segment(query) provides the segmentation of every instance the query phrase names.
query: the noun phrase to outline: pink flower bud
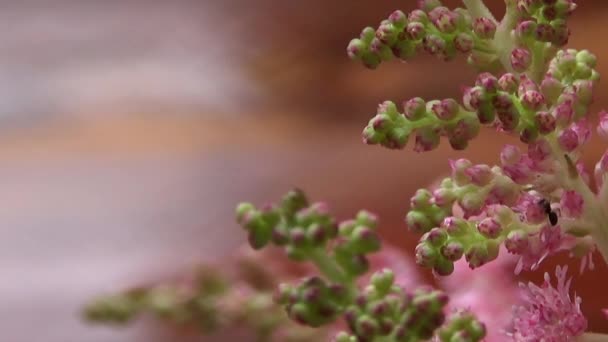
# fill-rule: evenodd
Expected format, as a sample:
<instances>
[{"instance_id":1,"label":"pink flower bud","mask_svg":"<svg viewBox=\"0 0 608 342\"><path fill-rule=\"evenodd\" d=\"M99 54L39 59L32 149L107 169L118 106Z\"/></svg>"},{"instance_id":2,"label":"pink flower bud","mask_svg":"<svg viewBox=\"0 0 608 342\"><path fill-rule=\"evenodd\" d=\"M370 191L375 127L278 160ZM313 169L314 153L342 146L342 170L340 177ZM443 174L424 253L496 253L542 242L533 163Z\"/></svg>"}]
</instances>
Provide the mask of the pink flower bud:
<instances>
[{"instance_id":1,"label":"pink flower bud","mask_svg":"<svg viewBox=\"0 0 608 342\"><path fill-rule=\"evenodd\" d=\"M414 151L419 152L423 152L430 151L436 148L439 144L440 137L436 128L430 127L425 127L417 130L416 133Z\"/></svg>"},{"instance_id":2,"label":"pink flower bud","mask_svg":"<svg viewBox=\"0 0 608 342\"><path fill-rule=\"evenodd\" d=\"M432 103L429 103L432 111L439 119L444 120L449 120L455 117L458 113L460 109L459 104L455 100L451 99L446 99Z\"/></svg>"},{"instance_id":3,"label":"pink flower bud","mask_svg":"<svg viewBox=\"0 0 608 342\"><path fill-rule=\"evenodd\" d=\"M404 26L407 20L405 13L399 10L396 10L390 15L388 19L392 24L397 26L402 27Z\"/></svg>"},{"instance_id":4,"label":"pink flower bud","mask_svg":"<svg viewBox=\"0 0 608 342\"><path fill-rule=\"evenodd\" d=\"M479 186L484 186L490 183L493 178L494 178L494 174L492 173L491 168L487 165L479 164L481 165L474 165L464 171L470 178L472 183Z\"/></svg>"},{"instance_id":5,"label":"pink flower bud","mask_svg":"<svg viewBox=\"0 0 608 342\"><path fill-rule=\"evenodd\" d=\"M571 127L577 135L578 137L578 141L579 145L582 145L588 142L591 136L591 128L589 123L586 119L582 119L571 125Z\"/></svg>"},{"instance_id":6,"label":"pink flower bud","mask_svg":"<svg viewBox=\"0 0 608 342\"><path fill-rule=\"evenodd\" d=\"M528 91L540 91L540 90L536 83L529 78L526 74L521 74L520 77L519 85L517 89L517 94L520 98L521 97Z\"/></svg>"},{"instance_id":7,"label":"pink flower bud","mask_svg":"<svg viewBox=\"0 0 608 342\"><path fill-rule=\"evenodd\" d=\"M572 106L572 101L565 101L556 106L553 111L553 114L556 120L556 125L560 127L564 127L570 123L574 115L574 110Z\"/></svg>"},{"instance_id":8,"label":"pink flower bud","mask_svg":"<svg viewBox=\"0 0 608 342\"><path fill-rule=\"evenodd\" d=\"M481 73L477 78L476 82L476 86L481 86L487 93L492 94L496 92L498 88L498 80L495 76L490 73L485 72L487 73Z\"/></svg>"},{"instance_id":9,"label":"pink flower bud","mask_svg":"<svg viewBox=\"0 0 608 342\"><path fill-rule=\"evenodd\" d=\"M531 62L531 55L528 49L522 48L517 48L512 51L510 60L512 65L513 69L519 72L523 72L530 66Z\"/></svg>"},{"instance_id":10,"label":"pink flower bud","mask_svg":"<svg viewBox=\"0 0 608 342\"><path fill-rule=\"evenodd\" d=\"M439 188L433 191L433 201L436 205L441 206L451 205L451 203L453 203L456 198L455 194L454 194L453 190L445 188Z\"/></svg>"},{"instance_id":11,"label":"pink flower bud","mask_svg":"<svg viewBox=\"0 0 608 342\"><path fill-rule=\"evenodd\" d=\"M513 230L508 234L506 239L504 243L507 250L511 253L516 254L520 254L524 253L527 248L529 243L528 239L528 235L525 231L521 230Z\"/></svg>"},{"instance_id":12,"label":"pink flower bud","mask_svg":"<svg viewBox=\"0 0 608 342\"><path fill-rule=\"evenodd\" d=\"M519 120L519 113L515 107L511 108L512 109L498 111L498 118L500 122L500 128L507 132L512 132L518 126Z\"/></svg>"},{"instance_id":13,"label":"pink flower bud","mask_svg":"<svg viewBox=\"0 0 608 342\"><path fill-rule=\"evenodd\" d=\"M425 51L430 54L436 56L441 57L445 55L446 49L446 41L439 35L432 34L424 37L423 40L422 45Z\"/></svg>"},{"instance_id":14,"label":"pink flower bud","mask_svg":"<svg viewBox=\"0 0 608 342\"><path fill-rule=\"evenodd\" d=\"M471 180L470 179L466 172L467 169L473 165L469 160L461 158L456 160L449 160L450 167L452 171L451 174L451 178L455 181L457 185L462 185L469 184Z\"/></svg>"},{"instance_id":15,"label":"pink flower bud","mask_svg":"<svg viewBox=\"0 0 608 342\"><path fill-rule=\"evenodd\" d=\"M403 105L404 110L404 114L409 120L414 121L419 119L423 117L426 113L426 104L424 100L420 97L416 97L404 102Z\"/></svg>"},{"instance_id":16,"label":"pink flower bud","mask_svg":"<svg viewBox=\"0 0 608 342\"><path fill-rule=\"evenodd\" d=\"M466 33L458 33L454 38L453 42L454 46L459 52L466 53L470 52L473 49L474 45L474 41L472 36Z\"/></svg>"},{"instance_id":17,"label":"pink flower bud","mask_svg":"<svg viewBox=\"0 0 608 342\"><path fill-rule=\"evenodd\" d=\"M513 74L509 73L505 73L507 74L504 74L499 78L498 83L499 87L504 91L511 93L515 92L519 86L519 83L517 77Z\"/></svg>"},{"instance_id":18,"label":"pink flower bud","mask_svg":"<svg viewBox=\"0 0 608 342\"><path fill-rule=\"evenodd\" d=\"M566 152L570 152L576 149L579 145L579 140L578 136L574 130L570 128L565 128L560 134L558 138L558 141L560 145Z\"/></svg>"},{"instance_id":19,"label":"pink flower bud","mask_svg":"<svg viewBox=\"0 0 608 342\"><path fill-rule=\"evenodd\" d=\"M556 128L556 121L554 116L548 112L542 111L537 113L535 116L535 121L541 134L547 134L553 132Z\"/></svg>"},{"instance_id":20,"label":"pink flower bud","mask_svg":"<svg viewBox=\"0 0 608 342\"><path fill-rule=\"evenodd\" d=\"M483 39L489 39L493 38L497 28L495 22L487 18L483 17L480 17L474 20L473 29L476 35Z\"/></svg>"},{"instance_id":21,"label":"pink flower bud","mask_svg":"<svg viewBox=\"0 0 608 342\"><path fill-rule=\"evenodd\" d=\"M453 33L456 28L456 21L457 17L456 14L445 7L440 6L433 9L433 10L428 13L429 18L433 23L438 30L443 33Z\"/></svg>"},{"instance_id":22,"label":"pink flower bud","mask_svg":"<svg viewBox=\"0 0 608 342\"><path fill-rule=\"evenodd\" d=\"M520 149L516 146L512 145L505 145L502 150L500 156L500 158L502 165L512 165L519 162L521 158L521 153Z\"/></svg>"},{"instance_id":23,"label":"pink flower bud","mask_svg":"<svg viewBox=\"0 0 608 342\"><path fill-rule=\"evenodd\" d=\"M466 109L470 110L474 110L478 109L486 97L486 91L481 87L478 86L474 87L465 89L463 97L463 103Z\"/></svg>"},{"instance_id":24,"label":"pink flower bud","mask_svg":"<svg viewBox=\"0 0 608 342\"><path fill-rule=\"evenodd\" d=\"M544 98L542 94L540 92L532 90L528 90L530 91L526 91L520 99L524 107L531 110L538 110L544 103Z\"/></svg>"},{"instance_id":25,"label":"pink flower bud","mask_svg":"<svg viewBox=\"0 0 608 342\"><path fill-rule=\"evenodd\" d=\"M546 139L540 139L528 145L528 156L534 161L541 162L547 159L551 154L552 150L550 145Z\"/></svg>"},{"instance_id":26,"label":"pink flower bud","mask_svg":"<svg viewBox=\"0 0 608 342\"><path fill-rule=\"evenodd\" d=\"M500 234L502 230L501 225L493 218L488 217L479 222L477 226L478 231L483 235L488 238L493 239L497 238Z\"/></svg>"},{"instance_id":27,"label":"pink flower bud","mask_svg":"<svg viewBox=\"0 0 608 342\"><path fill-rule=\"evenodd\" d=\"M530 20L526 20L519 23L516 28L515 33L518 39L522 40L526 40L532 38L534 35L536 31L537 25L535 21Z\"/></svg>"},{"instance_id":28,"label":"pink flower bud","mask_svg":"<svg viewBox=\"0 0 608 342\"><path fill-rule=\"evenodd\" d=\"M418 41L424 38L426 34L426 32L425 28L423 24L419 22L410 22L407 26L406 28L407 36L412 40Z\"/></svg>"},{"instance_id":29,"label":"pink flower bud","mask_svg":"<svg viewBox=\"0 0 608 342\"><path fill-rule=\"evenodd\" d=\"M546 76L543 80L541 84L541 89L542 93L547 100L552 103L555 103L561 94L563 90L563 85L560 81L555 78L550 76Z\"/></svg>"},{"instance_id":30,"label":"pink flower bud","mask_svg":"<svg viewBox=\"0 0 608 342\"><path fill-rule=\"evenodd\" d=\"M551 25L543 23L539 23L536 28L535 35L536 39L544 42L548 42L552 40L555 31Z\"/></svg>"},{"instance_id":31,"label":"pink flower bud","mask_svg":"<svg viewBox=\"0 0 608 342\"><path fill-rule=\"evenodd\" d=\"M571 190L567 190L562 194L560 202L561 213L566 217L577 218L582 214L583 210L584 201L581 195L575 191Z\"/></svg>"},{"instance_id":32,"label":"pink flower bud","mask_svg":"<svg viewBox=\"0 0 608 342\"><path fill-rule=\"evenodd\" d=\"M599 122L597 128L597 132L600 137L604 139L608 139L608 112L604 110L603 110L598 114L599 118Z\"/></svg>"}]
</instances>

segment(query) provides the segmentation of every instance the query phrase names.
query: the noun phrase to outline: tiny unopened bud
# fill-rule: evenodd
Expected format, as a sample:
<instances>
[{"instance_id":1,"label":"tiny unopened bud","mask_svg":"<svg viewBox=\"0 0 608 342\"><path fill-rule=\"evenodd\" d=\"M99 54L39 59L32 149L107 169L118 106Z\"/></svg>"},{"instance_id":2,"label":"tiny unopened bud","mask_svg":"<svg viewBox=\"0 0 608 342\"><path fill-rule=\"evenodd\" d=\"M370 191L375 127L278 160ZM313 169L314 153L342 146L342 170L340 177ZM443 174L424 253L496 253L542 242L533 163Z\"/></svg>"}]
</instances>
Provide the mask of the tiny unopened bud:
<instances>
[{"instance_id":1,"label":"tiny unopened bud","mask_svg":"<svg viewBox=\"0 0 608 342\"><path fill-rule=\"evenodd\" d=\"M414 121L420 119L424 117L426 113L426 102L421 98L417 97L403 102L404 114L409 120Z\"/></svg>"},{"instance_id":2,"label":"tiny unopened bud","mask_svg":"<svg viewBox=\"0 0 608 342\"><path fill-rule=\"evenodd\" d=\"M433 113L441 120L449 120L453 118L458 114L460 107L456 101L452 99L443 99L445 100L431 102L430 101L428 105Z\"/></svg>"},{"instance_id":3,"label":"tiny unopened bud","mask_svg":"<svg viewBox=\"0 0 608 342\"><path fill-rule=\"evenodd\" d=\"M480 86L484 89L486 93L491 94L497 93L496 92L498 88L498 80L495 76L490 73L481 73L477 78L476 82L476 86Z\"/></svg>"},{"instance_id":4,"label":"tiny unopened bud","mask_svg":"<svg viewBox=\"0 0 608 342\"><path fill-rule=\"evenodd\" d=\"M502 165L511 165L515 164L519 162L521 158L521 153L520 149L516 146L512 145L505 145L502 150L500 156L500 158Z\"/></svg>"},{"instance_id":5,"label":"tiny unopened bud","mask_svg":"<svg viewBox=\"0 0 608 342\"><path fill-rule=\"evenodd\" d=\"M488 96L482 86L477 86L470 88L466 88L463 95L463 103L465 108L469 110L474 110L478 109L481 105L487 98Z\"/></svg>"},{"instance_id":6,"label":"tiny unopened bud","mask_svg":"<svg viewBox=\"0 0 608 342\"><path fill-rule=\"evenodd\" d=\"M494 174L492 173L491 169L488 165L480 164L469 167L465 172L470 178L472 183L479 186L484 186L490 183L493 178L494 178Z\"/></svg>"},{"instance_id":7,"label":"tiny unopened bud","mask_svg":"<svg viewBox=\"0 0 608 342\"><path fill-rule=\"evenodd\" d=\"M579 138L576 132L571 128L565 128L560 134L558 138L558 141L560 145L566 152L570 152L576 149L579 145Z\"/></svg>"},{"instance_id":8,"label":"tiny unopened bud","mask_svg":"<svg viewBox=\"0 0 608 342\"><path fill-rule=\"evenodd\" d=\"M577 192L573 190L567 190L562 194L560 202L560 206L562 215L572 218L577 218L581 216L583 211L584 200L581 195Z\"/></svg>"},{"instance_id":9,"label":"tiny unopened bud","mask_svg":"<svg viewBox=\"0 0 608 342\"><path fill-rule=\"evenodd\" d=\"M493 218L488 217L479 222L477 226L478 231L483 235L488 238L494 239L498 237L502 230L501 225Z\"/></svg>"},{"instance_id":10,"label":"tiny unopened bud","mask_svg":"<svg viewBox=\"0 0 608 342\"><path fill-rule=\"evenodd\" d=\"M553 77L547 75L543 80L541 84L541 91L544 97L551 103L555 103L563 91L564 86L560 81Z\"/></svg>"},{"instance_id":11,"label":"tiny unopened bud","mask_svg":"<svg viewBox=\"0 0 608 342\"><path fill-rule=\"evenodd\" d=\"M440 252L442 256L449 260L453 262L458 261L462 256L464 252L464 248L463 248L462 244L456 241L451 241L441 247Z\"/></svg>"},{"instance_id":12,"label":"tiny unopened bud","mask_svg":"<svg viewBox=\"0 0 608 342\"><path fill-rule=\"evenodd\" d=\"M523 71L527 70L531 63L532 59L529 50L522 48L517 48L512 51L510 60L512 65L513 69L519 72L523 72Z\"/></svg>"},{"instance_id":13,"label":"tiny unopened bud","mask_svg":"<svg viewBox=\"0 0 608 342\"><path fill-rule=\"evenodd\" d=\"M544 103L544 97L540 92L532 90L528 90L530 91L526 91L520 99L523 106L528 109L531 110L538 110Z\"/></svg>"},{"instance_id":14,"label":"tiny unopened bud","mask_svg":"<svg viewBox=\"0 0 608 342\"><path fill-rule=\"evenodd\" d=\"M515 30L515 34L518 39L523 43L527 43L528 42L535 37L535 33L537 28L537 23L531 20L527 20L519 23Z\"/></svg>"},{"instance_id":15,"label":"tiny unopened bud","mask_svg":"<svg viewBox=\"0 0 608 342\"><path fill-rule=\"evenodd\" d=\"M466 33L462 32L463 33L458 33L454 38L453 42L454 46L459 52L466 53L470 52L473 49L474 45L474 41L472 36Z\"/></svg>"},{"instance_id":16,"label":"tiny unopened bud","mask_svg":"<svg viewBox=\"0 0 608 342\"><path fill-rule=\"evenodd\" d=\"M406 222L407 226L410 231L418 233L422 233L428 231L433 228L434 224L425 214L419 211L413 210L406 215Z\"/></svg>"},{"instance_id":17,"label":"tiny unopened bud","mask_svg":"<svg viewBox=\"0 0 608 342\"><path fill-rule=\"evenodd\" d=\"M426 30L423 24L419 22L411 22L407 25L406 30L409 39L417 41L422 39L424 38L426 34Z\"/></svg>"},{"instance_id":18,"label":"tiny unopened bud","mask_svg":"<svg viewBox=\"0 0 608 342\"><path fill-rule=\"evenodd\" d=\"M513 230L508 234L504 244L506 248L510 253L517 254L523 254L528 247L529 242L528 239L528 234L523 230Z\"/></svg>"},{"instance_id":19,"label":"tiny unopened bud","mask_svg":"<svg viewBox=\"0 0 608 342\"><path fill-rule=\"evenodd\" d=\"M518 79L515 75L510 73L506 73L501 76L498 80L498 86L504 91L510 93L514 93L517 89L519 86L519 81Z\"/></svg>"},{"instance_id":20,"label":"tiny unopened bud","mask_svg":"<svg viewBox=\"0 0 608 342\"><path fill-rule=\"evenodd\" d=\"M473 29L476 35L483 39L489 39L493 38L497 28L495 22L488 18L484 17L480 17L474 20Z\"/></svg>"},{"instance_id":21,"label":"tiny unopened bud","mask_svg":"<svg viewBox=\"0 0 608 342\"><path fill-rule=\"evenodd\" d=\"M446 49L446 41L439 35L432 34L424 37L422 45L425 51L430 54L436 56L441 57L445 55Z\"/></svg>"},{"instance_id":22,"label":"tiny unopened bud","mask_svg":"<svg viewBox=\"0 0 608 342\"><path fill-rule=\"evenodd\" d=\"M425 267L433 267L438 257L437 251L432 247L425 243L421 243L417 245L415 250L416 262L419 265Z\"/></svg>"},{"instance_id":23,"label":"tiny unopened bud","mask_svg":"<svg viewBox=\"0 0 608 342\"><path fill-rule=\"evenodd\" d=\"M416 133L414 151L421 152L430 151L434 149L439 145L440 139L439 135L436 128L432 127L424 127L417 130Z\"/></svg>"},{"instance_id":24,"label":"tiny unopened bud","mask_svg":"<svg viewBox=\"0 0 608 342\"><path fill-rule=\"evenodd\" d=\"M397 27L403 28L405 25L407 21L407 17L404 12L400 11L401 10L396 10L390 15L388 19L391 23Z\"/></svg>"},{"instance_id":25,"label":"tiny unopened bud","mask_svg":"<svg viewBox=\"0 0 608 342\"><path fill-rule=\"evenodd\" d=\"M550 112L541 111L536 113L535 118L535 122L538 127L540 134L547 134L553 132L556 128L556 122L555 118Z\"/></svg>"},{"instance_id":26,"label":"tiny unopened bud","mask_svg":"<svg viewBox=\"0 0 608 342\"><path fill-rule=\"evenodd\" d=\"M422 237L432 245L436 247L442 246L444 244L448 237L446 231L440 228L434 228L432 229Z\"/></svg>"}]
</instances>

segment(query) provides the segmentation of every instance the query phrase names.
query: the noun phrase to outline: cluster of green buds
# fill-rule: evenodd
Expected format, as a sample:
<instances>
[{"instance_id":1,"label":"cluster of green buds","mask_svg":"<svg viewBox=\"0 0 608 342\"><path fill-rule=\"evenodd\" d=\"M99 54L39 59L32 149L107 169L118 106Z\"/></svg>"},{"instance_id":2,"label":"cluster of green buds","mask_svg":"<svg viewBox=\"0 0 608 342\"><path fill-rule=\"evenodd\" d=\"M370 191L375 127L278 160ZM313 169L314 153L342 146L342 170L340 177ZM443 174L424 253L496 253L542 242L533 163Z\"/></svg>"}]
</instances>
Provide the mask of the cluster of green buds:
<instances>
[{"instance_id":1,"label":"cluster of green buds","mask_svg":"<svg viewBox=\"0 0 608 342\"><path fill-rule=\"evenodd\" d=\"M393 272L387 268L372 275L367 286L361 287L357 279L368 270L367 254L377 251L382 247L375 231L377 221L374 215L366 211L360 211L354 219L343 221L333 229L335 220L329 216L326 205L309 204L302 191L294 190L286 195L279 205L269 205L267 210L256 209L251 203L240 204L237 208L237 220L253 236L250 241L267 241L283 247L290 258L299 261L312 261L320 271L320 276L309 276L296 285L280 284L276 300L284 307L289 317L300 324L315 327L330 325L342 316L351 331L337 335L336 341L356 341L360 342L387 339L391 341L422 341L433 337L445 321L444 309L448 299L446 293L426 287L420 288L410 292L395 284ZM332 240L315 238L316 234L311 234L311 229L336 232L322 235ZM293 238L294 230L305 243ZM254 237L258 234L266 234L266 238ZM277 234L288 238L276 239ZM478 342L482 337L471 339ZM261 245L252 244L255 248Z\"/></svg>"},{"instance_id":2,"label":"cluster of green buds","mask_svg":"<svg viewBox=\"0 0 608 342\"><path fill-rule=\"evenodd\" d=\"M477 341L481 340L485 335L486 329L483 323L479 322L475 316L468 310L464 309L459 309L452 313L448 318L446 323L439 330L438 334L440 341L460 342Z\"/></svg>"},{"instance_id":3,"label":"cluster of green buds","mask_svg":"<svg viewBox=\"0 0 608 342\"><path fill-rule=\"evenodd\" d=\"M329 214L327 205L321 202L310 204L303 193L298 190L293 190L286 195L278 205L270 205L259 210L249 203L242 203L237 208L237 220L249 234L249 240L252 247L258 249L270 242L285 249L288 257L293 260L318 262L320 259L327 258L332 262L323 267L333 267L330 271L334 280L343 281L365 273L368 268L367 254L380 250L380 241L376 231L377 221L376 216L364 210L358 213L355 219L347 220L337 224L335 219Z\"/></svg>"},{"instance_id":4,"label":"cluster of green buds","mask_svg":"<svg viewBox=\"0 0 608 342\"><path fill-rule=\"evenodd\" d=\"M404 102L401 113L393 102L387 101L379 105L377 113L363 130L363 141L368 144L378 144L391 149L401 149L405 147L410 136L415 135L414 151L421 152L433 150L439 145L440 136L445 136L454 150L461 150L467 147L470 140L476 137L482 124L494 127L502 131L518 135L523 143L532 143L540 137L553 133L556 129L560 131L586 114L592 101L592 90L600 75L593 69L597 60L589 51L561 50L550 63L547 75L538 84L524 74L519 76L512 73L506 73L498 77L488 73L482 73L478 76L474 86L465 88L461 106L456 100L448 99L427 101L417 97Z\"/></svg>"},{"instance_id":5,"label":"cluster of green buds","mask_svg":"<svg viewBox=\"0 0 608 342\"><path fill-rule=\"evenodd\" d=\"M419 2L419 8L407 14L399 10L392 13L387 19L382 21L377 29L366 27L362 32L359 38L353 39L348 46L347 51L351 59L359 60L368 68L376 68L382 61L386 61L396 57L403 60L411 59L421 49L443 60L451 60L459 53L469 54L470 62L479 66L492 67L495 62L493 47L491 42L496 31L496 20L486 17L472 18L468 11L462 8L451 10L443 6L439 0L424 0Z\"/></svg>"},{"instance_id":6,"label":"cluster of green buds","mask_svg":"<svg viewBox=\"0 0 608 342\"><path fill-rule=\"evenodd\" d=\"M255 335L256 341L288 341L295 342L308 341L320 338L328 332L320 330L311 330L289 321L285 316L282 309L273 299L272 289L256 288L257 284L235 279L212 266L208 266L199 270L194 284L166 283L146 287L142 287L120 293L99 298L88 305L85 310L86 319L95 323L118 324L127 324L143 314L150 314L161 320L170 322L177 325L191 327L203 334L207 334L228 331L237 327L244 328Z\"/></svg>"}]
</instances>

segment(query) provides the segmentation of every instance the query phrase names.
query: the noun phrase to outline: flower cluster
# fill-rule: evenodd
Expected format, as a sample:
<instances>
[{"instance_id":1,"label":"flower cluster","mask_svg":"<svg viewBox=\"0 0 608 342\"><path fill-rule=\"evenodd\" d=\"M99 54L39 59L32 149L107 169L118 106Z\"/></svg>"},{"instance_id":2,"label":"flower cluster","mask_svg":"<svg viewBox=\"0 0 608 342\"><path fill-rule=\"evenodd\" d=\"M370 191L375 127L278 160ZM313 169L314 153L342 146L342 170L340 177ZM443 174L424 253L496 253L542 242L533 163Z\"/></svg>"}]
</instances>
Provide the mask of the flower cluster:
<instances>
[{"instance_id":1,"label":"flower cluster","mask_svg":"<svg viewBox=\"0 0 608 342\"><path fill-rule=\"evenodd\" d=\"M399 105L391 101L382 102L362 133L364 143L402 150L411 138L416 153L437 149L443 136L454 150L465 150L483 126L516 137L520 145L504 145L495 166L473 163L466 159L450 160L451 174L431 189L420 189L413 195L405 221L411 231L422 234L415 251L417 265L432 269L436 276L458 275L453 280L439 279L455 300L449 305L447 293L427 286L410 289L413 281L388 268L366 275L374 264L372 255L382 249L375 215L361 210L354 219L338 222L330 213L326 203L310 203L301 190L290 191L279 203L256 207L250 203L239 204L236 210L237 221L248 234L250 246L257 250L272 245L282 248L291 260L313 264L319 272L307 272L301 282L280 284L274 298L290 319L307 327L335 327L342 318L348 330L336 335L336 342L403 341L477 342L483 339L560 342L580 338L584 341L587 322L580 309L581 298L570 298L570 279L566 279L566 268L556 268L557 286L553 287L547 274L543 286L522 285L523 299L517 303L513 285L502 272L510 257L516 259L515 273L535 269L549 256L564 250L581 259L581 271L593 267L592 252L599 251L608 262L608 181L608 150L594 167L595 189L580 157L592 131L588 116L599 77L596 57L587 50L563 49L571 35L566 21L576 8L575 0L507 0L503 20L497 21L481 0L463 0L464 8L448 9L438 0L418 0L418 8L408 13L395 11L375 29L369 26L346 47L349 57L372 69L395 57L406 61L422 50L447 62L461 52L480 73L469 87L463 88L462 98L427 100L415 96ZM96 303L87 311L92 319L126 321L145 308L180 321L197 317L197 321L218 324L218 311L217 298L233 293L224 285L185 297L159 289L138 290ZM597 133L608 140L608 112L601 112ZM505 307L516 304L507 334ZM259 310L272 310L273 306L256 306L251 315L267 316ZM482 296L481 292L495 292L503 301ZM465 277L467 281L466 291L453 284ZM250 308L248 300L243 300L237 307ZM493 276L489 282L478 269ZM230 309L221 313L231 318Z\"/></svg>"},{"instance_id":2,"label":"flower cluster","mask_svg":"<svg viewBox=\"0 0 608 342\"><path fill-rule=\"evenodd\" d=\"M399 10L394 12L375 29L367 26L362 32L359 38L353 39L348 46L347 51L351 59L359 60L367 67L372 69L377 67L382 61L386 61L395 57L404 60L410 59L422 50L442 60L451 60L459 53L468 54L470 62L481 66L492 67L495 60L492 56L494 52L491 41L496 31L497 22L492 18L481 17L473 18L464 8L458 8L451 10L443 6L439 0L425 0L419 2L419 8L407 14Z\"/></svg>"},{"instance_id":3,"label":"flower cluster","mask_svg":"<svg viewBox=\"0 0 608 342\"><path fill-rule=\"evenodd\" d=\"M552 287L550 280L550 276L545 272L544 284L540 287L530 283L526 286L521 284L524 299L523 304L514 308L513 332L510 333L516 341L568 341L572 338L581 335L587 329L587 321L580 309L581 298L576 296L573 301L569 295L571 279L566 278L567 267L562 268L558 267L556 271L557 287Z\"/></svg>"},{"instance_id":4,"label":"flower cluster","mask_svg":"<svg viewBox=\"0 0 608 342\"><path fill-rule=\"evenodd\" d=\"M90 322L112 324L125 324L144 314L151 314L159 319L181 326L190 328L205 335L215 333L229 333L234 330L239 330L250 335L258 341L274 342L283 341L291 342L319 340L329 337L329 329L310 329L294 323L285 316L281 306L273 301L273 290L276 285L275 277L293 278L293 274L276 262L276 257L267 253L254 255L242 251L235 260L230 260L229 264L209 264L199 268L194 275L184 279L165 281L152 285L139 287L120 293L101 297L90 303L85 309L85 316ZM272 273L263 266L272 264Z\"/></svg>"},{"instance_id":5,"label":"flower cluster","mask_svg":"<svg viewBox=\"0 0 608 342\"><path fill-rule=\"evenodd\" d=\"M390 337L396 341L415 341L430 339L442 328L443 335L439 336L441 341L451 341L452 335L470 334L470 341L479 341L486 335L483 325L472 316L459 314L449 321L450 326L442 326L445 320L444 308L448 301L448 296L441 291L426 287L408 291L395 282L394 273L388 269L376 271L362 287L357 279L367 271L369 264L367 254L380 250L380 241L375 230L377 224L375 215L363 210L353 219L336 224L324 204L309 204L302 191L294 190L286 195L279 205L269 205L260 210L248 203L240 204L237 208L237 219L250 235L250 242L255 249L270 242L283 247L290 258L299 261L310 261L318 267L321 275L309 276L296 285L280 284L276 300L285 307L288 316L300 324L316 327L331 324L339 317L343 317L350 331L339 334L336 339L340 341L370 341L376 338Z\"/></svg>"}]
</instances>

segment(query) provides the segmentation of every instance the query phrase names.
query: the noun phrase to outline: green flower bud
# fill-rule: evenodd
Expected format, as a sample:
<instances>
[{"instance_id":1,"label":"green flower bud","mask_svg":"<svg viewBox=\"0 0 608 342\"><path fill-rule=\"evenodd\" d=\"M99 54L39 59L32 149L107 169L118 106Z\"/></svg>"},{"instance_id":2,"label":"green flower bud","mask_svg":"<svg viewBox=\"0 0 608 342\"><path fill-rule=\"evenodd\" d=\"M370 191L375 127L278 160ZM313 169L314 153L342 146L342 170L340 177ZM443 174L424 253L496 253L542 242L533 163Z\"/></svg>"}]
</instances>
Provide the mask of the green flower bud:
<instances>
[{"instance_id":1,"label":"green flower bud","mask_svg":"<svg viewBox=\"0 0 608 342\"><path fill-rule=\"evenodd\" d=\"M371 283L375 288L378 293L382 296L387 294L390 290L394 282L394 273L389 269L385 268L385 269L376 272L372 275L371 279Z\"/></svg>"}]
</instances>

